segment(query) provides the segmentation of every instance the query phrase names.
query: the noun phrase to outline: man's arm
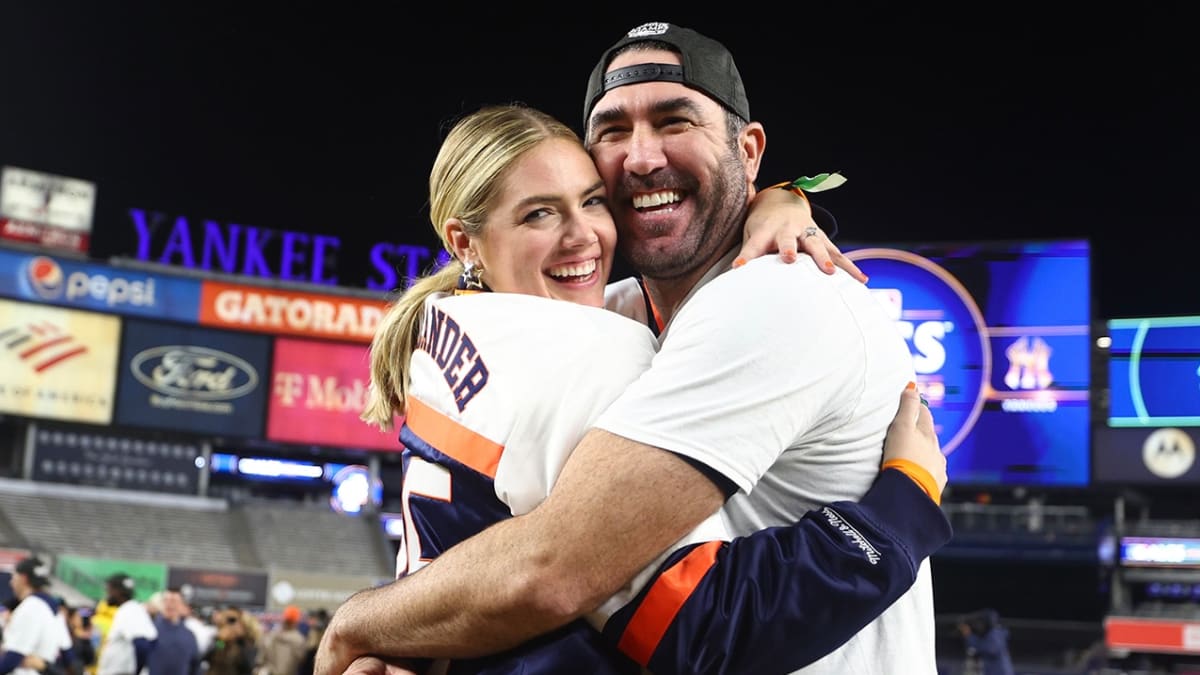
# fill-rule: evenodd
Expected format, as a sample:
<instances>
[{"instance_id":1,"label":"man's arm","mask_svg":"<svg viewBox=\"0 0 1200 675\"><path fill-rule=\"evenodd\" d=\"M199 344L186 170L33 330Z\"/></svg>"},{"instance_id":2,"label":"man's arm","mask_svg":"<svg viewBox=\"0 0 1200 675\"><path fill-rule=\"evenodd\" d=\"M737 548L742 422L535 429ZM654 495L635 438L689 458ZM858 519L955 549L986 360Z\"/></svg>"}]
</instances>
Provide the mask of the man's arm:
<instances>
[{"instance_id":1,"label":"man's arm","mask_svg":"<svg viewBox=\"0 0 1200 675\"><path fill-rule=\"evenodd\" d=\"M950 540L951 527L941 510L914 481L895 470L886 470L860 502L838 502L809 513L796 525L770 528L731 541L692 545L673 553L637 599L614 614L604 626L603 635L628 656L658 675L714 673L789 672L814 662L845 643L911 587L922 561Z\"/></svg>"},{"instance_id":2,"label":"man's arm","mask_svg":"<svg viewBox=\"0 0 1200 675\"><path fill-rule=\"evenodd\" d=\"M659 675L711 673L790 672L816 661L844 643L912 586L922 562L951 539L951 525L938 505L948 477L931 414L913 383L901 395L900 407L887 433L883 464L886 468L859 502L838 502L807 513L796 525L765 529L727 543L697 543L673 552L638 596L608 617L596 616L606 638L634 660Z\"/></svg>"},{"instance_id":3,"label":"man's arm","mask_svg":"<svg viewBox=\"0 0 1200 675\"><path fill-rule=\"evenodd\" d=\"M547 500L530 513L504 521L452 548L416 573L385 586L356 593L337 610L323 638L315 675L340 675L356 657L369 654L391 659L403 657L475 657L504 650L565 624L599 605L654 559L721 506L725 496L708 477L676 455L599 430L591 430L571 455Z\"/></svg>"}]
</instances>

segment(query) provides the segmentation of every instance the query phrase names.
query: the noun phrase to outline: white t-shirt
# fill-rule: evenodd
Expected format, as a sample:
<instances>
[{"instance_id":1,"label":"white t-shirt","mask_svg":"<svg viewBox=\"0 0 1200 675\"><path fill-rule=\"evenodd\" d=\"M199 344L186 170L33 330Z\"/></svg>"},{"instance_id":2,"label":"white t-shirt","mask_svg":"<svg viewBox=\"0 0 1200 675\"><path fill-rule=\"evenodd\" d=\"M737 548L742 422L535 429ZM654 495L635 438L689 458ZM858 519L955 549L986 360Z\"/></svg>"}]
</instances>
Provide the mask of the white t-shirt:
<instances>
[{"instance_id":1,"label":"white t-shirt","mask_svg":"<svg viewBox=\"0 0 1200 675\"><path fill-rule=\"evenodd\" d=\"M903 338L865 286L841 271L829 276L805 259L788 265L769 255L727 272L732 255L718 263L692 292L660 337L661 346L649 370L601 415L595 426L627 438L696 459L731 479L740 489L722 511L733 535L744 535L765 527L795 523L810 509L833 501L861 499L878 474L883 441L906 383L915 379L911 356ZM932 584L926 560L912 588L875 621L839 649L801 672L822 674L877 673L884 666L909 674L936 673Z\"/></svg>"},{"instance_id":2,"label":"white t-shirt","mask_svg":"<svg viewBox=\"0 0 1200 675\"><path fill-rule=\"evenodd\" d=\"M35 594L30 594L21 601L11 614L4 629L3 638L3 650L28 655L35 655L50 663L58 658L63 643L62 630L62 622L45 599ZM38 675L38 671L32 669L18 667L12 672L18 675Z\"/></svg>"},{"instance_id":3,"label":"white t-shirt","mask_svg":"<svg viewBox=\"0 0 1200 675\"><path fill-rule=\"evenodd\" d=\"M150 616L142 604L134 600L130 600L123 603L114 614L110 627L106 633L97 664L97 675L135 675L136 657L134 640L140 638L151 640L157 639L157 631Z\"/></svg>"}]
</instances>

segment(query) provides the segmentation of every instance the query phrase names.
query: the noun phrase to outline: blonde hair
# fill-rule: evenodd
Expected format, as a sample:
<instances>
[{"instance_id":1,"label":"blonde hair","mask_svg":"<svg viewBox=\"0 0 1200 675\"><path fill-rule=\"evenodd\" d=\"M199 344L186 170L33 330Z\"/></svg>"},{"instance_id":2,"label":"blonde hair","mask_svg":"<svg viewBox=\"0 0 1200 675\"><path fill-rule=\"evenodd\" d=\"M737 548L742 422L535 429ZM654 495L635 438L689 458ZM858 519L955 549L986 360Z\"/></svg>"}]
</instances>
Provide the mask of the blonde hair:
<instances>
[{"instance_id":1,"label":"blonde hair","mask_svg":"<svg viewBox=\"0 0 1200 675\"><path fill-rule=\"evenodd\" d=\"M430 222L446 250L452 250L442 227L451 217L460 220L466 234L480 237L489 212L500 193L503 180L513 164L531 149L549 139L568 139L583 147L577 134L563 123L540 111L519 103L485 107L460 119L453 127L442 144L430 173L429 186ZM376 330L370 349L371 380L367 405L360 418L382 430L391 430L395 416L404 414L410 382L410 363L417 339L426 299L433 294L453 291L464 268L462 261L454 260L430 274L412 280L402 295L390 303Z\"/></svg>"}]
</instances>

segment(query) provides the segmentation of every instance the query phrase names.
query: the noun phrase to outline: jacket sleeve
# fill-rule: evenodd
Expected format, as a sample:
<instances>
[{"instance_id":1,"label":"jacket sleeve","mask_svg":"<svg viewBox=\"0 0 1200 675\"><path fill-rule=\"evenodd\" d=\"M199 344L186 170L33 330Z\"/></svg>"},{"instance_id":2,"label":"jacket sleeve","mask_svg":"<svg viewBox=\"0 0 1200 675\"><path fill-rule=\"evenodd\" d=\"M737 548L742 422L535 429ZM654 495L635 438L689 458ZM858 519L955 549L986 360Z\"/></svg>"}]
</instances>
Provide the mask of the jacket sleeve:
<instances>
[{"instance_id":1,"label":"jacket sleeve","mask_svg":"<svg viewBox=\"0 0 1200 675\"><path fill-rule=\"evenodd\" d=\"M860 502L836 502L809 513L796 525L770 528L729 542L714 541L686 546L672 553L634 600L613 614L603 628L605 638L656 675L714 673L791 672L835 650L885 610L913 584L922 561L950 540L951 527L943 512L912 480L897 470L884 470Z\"/></svg>"}]
</instances>

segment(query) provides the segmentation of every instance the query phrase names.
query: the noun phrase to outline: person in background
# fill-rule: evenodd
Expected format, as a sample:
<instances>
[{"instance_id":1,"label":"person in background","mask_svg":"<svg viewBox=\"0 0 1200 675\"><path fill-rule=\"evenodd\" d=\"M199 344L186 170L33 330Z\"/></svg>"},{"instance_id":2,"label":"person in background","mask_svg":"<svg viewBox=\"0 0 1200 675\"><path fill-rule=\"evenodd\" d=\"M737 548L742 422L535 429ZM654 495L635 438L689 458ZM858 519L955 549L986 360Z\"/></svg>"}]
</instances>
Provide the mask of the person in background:
<instances>
[{"instance_id":1,"label":"person in background","mask_svg":"<svg viewBox=\"0 0 1200 675\"><path fill-rule=\"evenodd\" d=\"M314 675L315 663L322 638L326 630L330 617L328 610L324 608L319 608L308 613L306 637L306 652L297 669L297 675Z\"/></svg>"},{"instance_id":2,"label":"person in background","mask_svg":"<svg viewBox=\"0 0 1200 675\"><path fill-rule=\"evenodd\" d=\"M72 642L72 672L79 675L94 667L96 660L96 653L90 614L80 607L70 607L67 620Z\"/></svg>"},{"instance_id":3,"label":"person in background","mask_svg":"<svg viewBox=\"0 0 1200 675\"><path fill-rule=\"evenodd\" d=\"M1000 622L998 611L987 607L964 617L957 625L965 643L967 659L967 665L963 675L1015 675L1008 646L1009 630Z\"/></svg>"},{"instance_id":4,"label":"person in background","mask_svg":"<svg viewBox=\"0 0 1200 675\"><path fill-rule=\"evenodd\" d=\"M89 675L96 675L100 652L103 647L105 637L115 615L117 608L109 603L107 598L102 598L97 604L91 615L92 637L93 644L97 659L96 663L89 667L87 671Z\"/></svg>"},{"instance_id":5,"label":"person in background","mask_svg":"<svg viewBox=\"0 0 1200 675\"><path fill-rule=\"evenodd\" d=\"M66 634L64 625L57 614L58 600L46 592L49 582L50 568L40 557L31 556L24 559L17 564L10 578L10 587L17 602L6 623L3 638L3 650L0 654L0 675L36 675L58 660L64 644L70 638Z\"/></svg>"},{"instance_id":6,"label":"person in background","mask_svg":"<svg viewBox=\"0 0 1200 675\"><path fill-rule=\"evenodd\" d=\"M243 612L238 607L229 607L213 614L213 622L217 628L216 636L204 659L208 666L206 675L252 675L257 657L257 644L243 619Z\"/></svg>"},{"instance_id":7,"label":"person in background","mask_svg":"<svg viewBox=\"0 0 1200 675\"><path fill-rule=\"evenodd\" d=\"M197 617L191 605L187 586L181 589L181 598L184 625L191 631L196 640L199 652L202 656L208 652L215 638L216 632L215 626Z\"/></svg>"},{"instance_id":8,"label":"person in background","mask_svg":"<svg viewBox=\"0 0 1200 675\"><path fill-rule=\"evenodd\" d=\"M157 630L145 607L134 598L135 584L134 579L125 573L117 572L106 580L106 602L116 609L101 646L97 667L97 675L137 675L146 664L153 642L157 637Z\"/></svg>"},{"instance_id":9,"label":"person in background","mask_svg":"<svg viewBox=\"0 0 1200 675\"><path fill-rule=\"evenodd\" d=\"M283 610L280 624L274 627L263 639L258 658L258 675L296 675L301 662L306 657L308 645L306 638L299 629L303 616L301 610L296 605L288 605Z\"/></svg>"},{"instance_id":10,"label":"person in background","mask_svg":"<svg viewBox=\"0 0 1200 675\"><path fill-rule=\"evenodd\" d=\"M153 619L158 636L148 657L147 666L148 675L200 675L201 655L194 633L184 623L185 606L180 589L170 588L158 594L158 615Z\"/></svg>"}]
</instances>

